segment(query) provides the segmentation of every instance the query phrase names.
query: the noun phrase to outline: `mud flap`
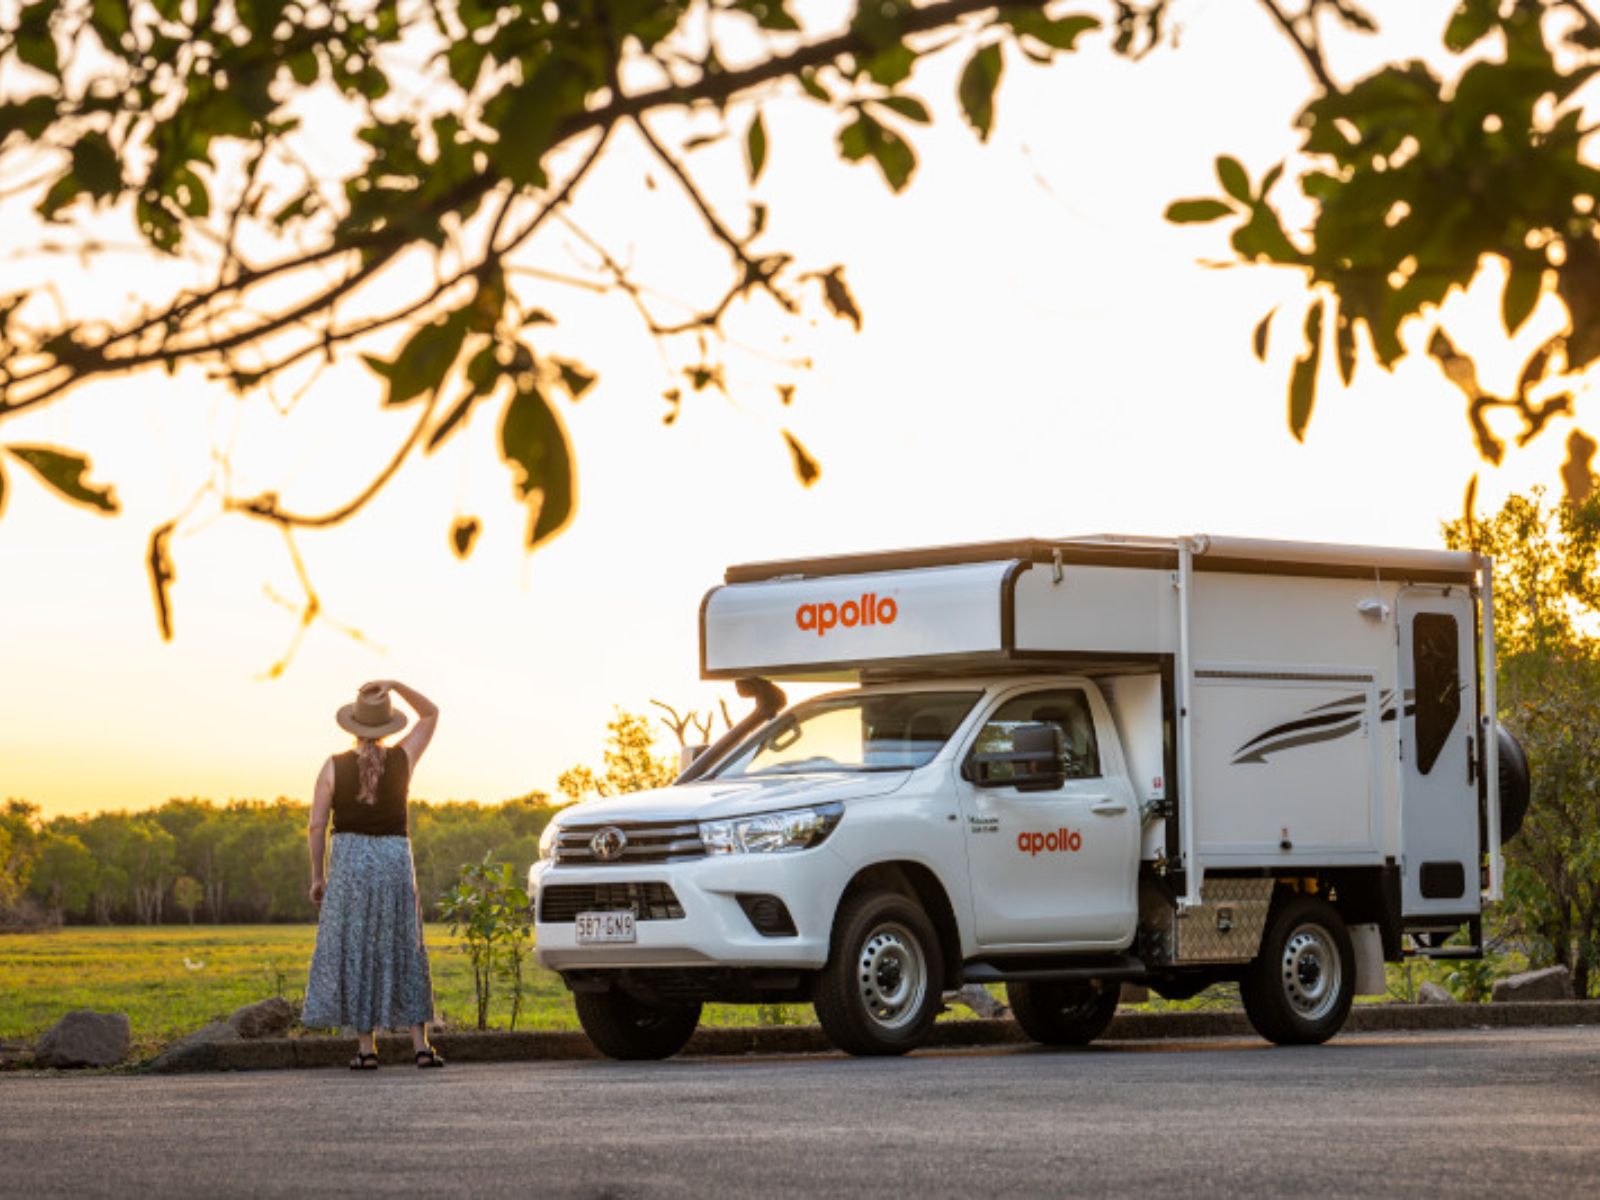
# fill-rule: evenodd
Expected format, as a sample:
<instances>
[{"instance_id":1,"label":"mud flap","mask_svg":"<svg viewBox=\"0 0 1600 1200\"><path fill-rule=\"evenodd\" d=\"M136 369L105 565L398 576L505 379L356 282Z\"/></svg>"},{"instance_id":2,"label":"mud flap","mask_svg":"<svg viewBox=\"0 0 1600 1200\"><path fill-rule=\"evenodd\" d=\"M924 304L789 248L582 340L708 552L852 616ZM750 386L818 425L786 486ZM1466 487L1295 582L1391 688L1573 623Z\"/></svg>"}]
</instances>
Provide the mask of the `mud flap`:
<instances>
[{"instance_id":1,"label":"mud flap","mask_svg":"<svg viewBox=\"0 0 1600 1200\"><path fill-rule=\"evenodd\" d=\"M1377 924L1356 924L1348 927L1355 959L1355 983L1354 994L1360 996L1387 995L1387 987L1381 934Z\"/></svg>"}]
</instances>

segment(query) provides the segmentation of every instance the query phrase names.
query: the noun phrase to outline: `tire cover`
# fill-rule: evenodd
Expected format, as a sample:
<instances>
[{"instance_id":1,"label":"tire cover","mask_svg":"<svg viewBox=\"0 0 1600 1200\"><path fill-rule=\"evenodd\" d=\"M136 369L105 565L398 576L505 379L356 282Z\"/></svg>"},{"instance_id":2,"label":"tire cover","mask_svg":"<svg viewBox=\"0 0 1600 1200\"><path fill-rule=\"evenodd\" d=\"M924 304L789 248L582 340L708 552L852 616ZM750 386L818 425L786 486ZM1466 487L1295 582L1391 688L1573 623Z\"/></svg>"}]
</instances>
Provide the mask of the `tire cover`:
<instances>
[{"instance_id":1,"label":"tire cover","mask_svg":"<svg viewBox=\"0 0 1600 1200\"><path fill-rule=\"evenodd\" d=\"M1499 792L1502 845L1517 835L1523 823L1531 801L1531 778L1527 758L1518 740L1504 725L1497 725L1498 742Z\"/></svg>"}]
</instances>

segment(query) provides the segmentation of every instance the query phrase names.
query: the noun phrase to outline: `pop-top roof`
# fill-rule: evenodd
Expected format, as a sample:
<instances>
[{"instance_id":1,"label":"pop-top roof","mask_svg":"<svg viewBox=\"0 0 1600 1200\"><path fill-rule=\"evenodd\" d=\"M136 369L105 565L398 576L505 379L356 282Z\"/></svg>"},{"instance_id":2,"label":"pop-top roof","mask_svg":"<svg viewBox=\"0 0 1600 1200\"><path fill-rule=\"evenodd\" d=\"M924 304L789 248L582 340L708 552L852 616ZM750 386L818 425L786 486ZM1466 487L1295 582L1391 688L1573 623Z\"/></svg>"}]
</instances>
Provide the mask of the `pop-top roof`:
<instances>
[{"instance_id":1,"label":"pop-top roof","mask_svg":"<svg viewBox=\"0 0 1600 1200\"><path fill-rule=\"evenodd\" d=\"M1007 670L1044 664L1156 663L1175 651L1179 621L1171 578L1179 562L1180 542L1105 536L1054 541L1028 540L750 564L728 569L728 583L707 593L701 615L701 668L707 679L748 675L796 679L847 679L896 674ZM1475 554L1222 538L1189 539L1195 570L1242 574L1472 584L1481 561Z\"/></svg>"},{"instance_id":2,"label":"pop-top roof","mask_svg":"<svg viewBox=\"0 0 1600 1200\"><path fill-rule=\"evenodd\" d=\"M1027 539L918 548L739 564L727 568L725 582L732 584L791 577L801 578L1013 560L1027 562L1176 569L1181 542L1190 543L1195 569L1268 574L1308 574L1361 577L1402 575L1416 582L1472 582L1482 561L1476 554L1465 552L1200 535L1183 538L1157 538L1107 533L1058 539Z\"/></svg>"}]
</instances>

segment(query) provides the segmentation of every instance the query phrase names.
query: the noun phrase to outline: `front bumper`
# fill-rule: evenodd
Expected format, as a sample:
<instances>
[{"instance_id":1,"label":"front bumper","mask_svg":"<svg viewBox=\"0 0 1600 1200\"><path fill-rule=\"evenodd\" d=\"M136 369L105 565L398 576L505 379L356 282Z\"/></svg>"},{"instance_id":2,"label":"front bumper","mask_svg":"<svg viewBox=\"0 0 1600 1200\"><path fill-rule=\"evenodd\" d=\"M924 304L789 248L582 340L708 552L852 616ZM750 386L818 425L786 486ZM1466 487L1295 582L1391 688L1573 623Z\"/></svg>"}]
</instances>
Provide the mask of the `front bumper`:
<instances>
[{"instance_id":1,"label":"front bumper","mask_svg":"<svg viewBox=\"0 0 1600 1200\"><path fill-rule=\"evenodd\" d=\"M672 889L684 914L681 918L636 920L636 943L578 946L573 922L535 921L536 954L541 965L553 970L652 967L759 967L820 968L827 960L836 903L851 875L847 864L826 845L790 854L722 855L671 863L622 866L579 866L538 863L530 873L530 893L540 916L539 892L547 886L664 883ZM757 930L736 898L741 894L776 896L787 907L798 933L794 936L765 936Z\"/></svg>"}]
</instances>

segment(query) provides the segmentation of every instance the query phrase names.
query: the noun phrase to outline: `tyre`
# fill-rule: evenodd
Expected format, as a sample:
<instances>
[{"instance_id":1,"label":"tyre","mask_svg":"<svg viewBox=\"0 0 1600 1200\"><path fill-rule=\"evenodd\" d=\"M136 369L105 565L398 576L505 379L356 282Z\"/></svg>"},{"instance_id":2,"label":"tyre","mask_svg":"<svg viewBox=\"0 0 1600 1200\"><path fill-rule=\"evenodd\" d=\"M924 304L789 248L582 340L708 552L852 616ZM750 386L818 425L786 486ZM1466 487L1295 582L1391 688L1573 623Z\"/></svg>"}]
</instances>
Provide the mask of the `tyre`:
<instances>
[{"instance_id":1,"label":"tyre","mask_svg":"<svg viewBox=\"0 0 1600 1200\"><path fill-rule=\"evenodd\" d=\"M1330 904L1315 897L1299 896L1285 904L1270 918L1257 959L1250 964L1240 984L1241 997L1250 1023L1263 1038L1280 1045L1320 1044L1332 1037L1344 1024L1354 997L1355 965L1351 939L1342 918Z\"/></svg>"},{"instance_id":2,"label":"tyre","mask_svg":"<svg viewBox=\"0 0 1600 1200\"><path fill-rule=\"evenodd\" d=\"M1103 1034L1115 1014L1121 990L1119 983L1098 981L1061 981L1057 982L1020 982L1007 984L1007 994L1015 1021L1032 1040L1049 1046L1079 1046L1088 1044Z\"/></svg>"},{"instance_id":3,"label":"tyre","mask_svg":"<svg viewBox=\"0 0 1600 1200\"><path fill-rule=\"evenodd\" d=\"M649 1005L619 990L601 993L577 992L573 997L580 1024L597 1049L610 1058L627 1061L665 1059L682 1049L698 1026L702 1006L698 1003L667 1006Z\"/></svg>"},{"instance_id":4,"label":"tyre","mask_svg":"<svg viewBox=\"0 0 1600 1200\"><path fill-rule=\"evenodd\" d=\"M1516 837L1526 816L1531 800L1531 781L1528 762L1521 744L1511 732L1503 726L1497 726L1497 740L1499 789L1501 816L1501 845ZM1486 820L1480 812L1480 846L1487 846Z\"/></svg>"},{"instance_id":5,"label":"tyre","mask_svg":"<svg viewBox=\"0 0 1600 1200\"><path fill-rule=\"evenodd\" d=\"M869 892L850 897L837 915L830 959L816 979L813 998L819 1022L830 1041L841 1050L860 1056L903 1054L920 1044L941 1008L944 965L938 936L932 922L917 902L892 892Z\"/></svg>"}]
</instances>

